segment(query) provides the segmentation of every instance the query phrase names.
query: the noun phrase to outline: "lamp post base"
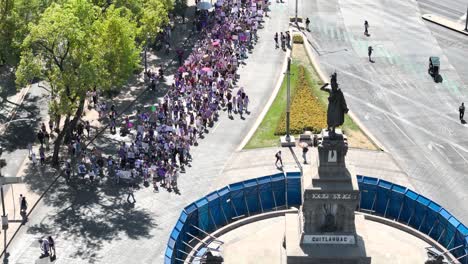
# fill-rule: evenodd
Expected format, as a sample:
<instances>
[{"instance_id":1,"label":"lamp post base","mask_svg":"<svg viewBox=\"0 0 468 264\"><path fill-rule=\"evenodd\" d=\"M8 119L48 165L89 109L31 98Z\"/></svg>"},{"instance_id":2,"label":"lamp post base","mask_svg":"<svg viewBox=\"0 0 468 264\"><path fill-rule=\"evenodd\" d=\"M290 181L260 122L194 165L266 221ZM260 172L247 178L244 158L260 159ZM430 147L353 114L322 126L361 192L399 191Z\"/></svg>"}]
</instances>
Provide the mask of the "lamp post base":
<instances>
[{"instance_id":1,"label":"lamp post base","mask_svg":"<svg viewBox=\"0 0 468 264\"><path fill-rule=\"evenodd\" d=\"M285 135L280 137L281 147L294 147L296 144L294 136L290 135L289 138L289 140L287 140L287 136Z\"/></svg>"}]
</instances>

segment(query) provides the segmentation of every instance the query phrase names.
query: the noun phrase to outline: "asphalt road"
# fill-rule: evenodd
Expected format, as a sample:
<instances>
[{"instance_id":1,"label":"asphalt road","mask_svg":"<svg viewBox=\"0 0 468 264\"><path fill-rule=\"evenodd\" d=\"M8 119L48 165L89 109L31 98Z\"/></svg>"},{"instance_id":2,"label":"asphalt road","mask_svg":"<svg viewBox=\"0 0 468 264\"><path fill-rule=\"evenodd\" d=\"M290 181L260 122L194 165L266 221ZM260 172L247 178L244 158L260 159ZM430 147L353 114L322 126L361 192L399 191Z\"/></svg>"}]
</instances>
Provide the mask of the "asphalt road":
<instances>
[{"instance_id":1,"label":"asphalt road","mask_svg":"<svg viewBox=\"0 0 468 264\"><path fill-rule=\"evenodd\" d=\"M7 162L7 166L2 169L2 175L10 177L16 177L24 161L24 160L28 158L28 152L27 147L29 143L33 143L37 140L36 135L41 123L48 114L48 93L45 89L41 88L35 83L29 90L21 104L16 110L16 114L5 129L0 136L0 144L3 148L4 151L2 156Z\"/></svg>"},{"instance_id":2,"label":"asphalt road","mask_svg":"<svg viewBox=\"0 0 468 264\"><path fill-rule=\"evenodd\" d=\"M363 1L351 0L328 1L323 0L300 1L299 16L311 17L311 32L306 34L317 52L322 69L329 74L336 70L338 74L338 81L345 94L349 106L369 130L385 147L409 176L417 191L438 202L464 223L468 223L468 136L468 127L462 125L458 119L458 106L463 101L467 101L467 91L466 63L468 38L451 31L422 21L421 14L430 13L441 15L451 19L460 19L466 7L461 1L403 1L367 0ZM428 56L440 56L443 83L435 83L427 72ZM369 20L371 37L364 36L363 20ZM369 62L367 54L368 46L374 47L373 57L374 63ZM294 15L294 3L290 0L290 14Z\"/></svg>"}]
</instances>

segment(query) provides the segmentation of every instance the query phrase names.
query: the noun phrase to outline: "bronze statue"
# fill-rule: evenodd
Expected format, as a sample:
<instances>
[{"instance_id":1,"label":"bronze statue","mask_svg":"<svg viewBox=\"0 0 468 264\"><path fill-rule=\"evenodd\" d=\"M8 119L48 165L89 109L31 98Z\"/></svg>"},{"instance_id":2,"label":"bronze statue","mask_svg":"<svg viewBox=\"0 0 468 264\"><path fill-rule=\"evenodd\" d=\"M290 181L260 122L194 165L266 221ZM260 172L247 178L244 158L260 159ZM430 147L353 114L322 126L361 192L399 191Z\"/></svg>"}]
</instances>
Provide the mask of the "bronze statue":
<instances>
[{"instance_id":1,"label":"bronze statue","mask_svg":"<svg viewBox=\"0 0 468 264\"><path fill-rule=\"evenodd\" d=\"M329 93L330 94L328 98L329 103L327 113L327 122L328 130L330 133L331 138L335 135L335 128L342 125L344 122L344 116L349 110L346 103L344 96L342 92L338 87L337 78L337 74L336 72L331 75L331 79L330 81L331 85L331 89L324 88L329 84L323 86L321 89Z\"/></svg>"}]
</instances>

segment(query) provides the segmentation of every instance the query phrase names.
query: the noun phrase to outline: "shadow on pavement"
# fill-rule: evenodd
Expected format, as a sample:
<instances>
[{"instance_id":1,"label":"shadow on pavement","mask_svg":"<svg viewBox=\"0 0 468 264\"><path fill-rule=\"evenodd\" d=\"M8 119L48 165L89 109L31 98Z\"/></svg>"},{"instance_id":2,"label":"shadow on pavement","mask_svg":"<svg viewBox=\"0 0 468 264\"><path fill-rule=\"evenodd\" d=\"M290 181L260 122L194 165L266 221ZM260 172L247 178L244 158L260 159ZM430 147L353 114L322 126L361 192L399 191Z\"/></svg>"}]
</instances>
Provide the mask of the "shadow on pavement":
<instances>
[{"instance_id":1,"label":"shadow on pavement","mask_svg":"<svg viewBox=\"0 0 468 264\"><path fill-rule=\"evenodd\" d=\"M125 188L109 182L97 183L86 183L77 181L67 186L61 177L44 196L43 201L46 205L54 208L48 210L49 214L38 224L29 226L27 232L41 237L49 234L56 238L56 241L74 239L76 247L65 257L85 259L90 263L99 263L100 259L99 252L105 242L124 239L136 240L142 238L151 238L150 231L158 226L151 213L145 210L139 209L127 203ZM37 183L45 179L38 178L36 183L32 181L34 174L31 170L27 175L32 176L27 180L31 187L35 185L39 188L44 187Z\"/></svg>"},{"instance_id":2,"label":"shadow on pavement","mask_svg":"<svg viewBox=\"0 0 468 264\"><path fill-rule=\"evenodd\" d=\"M28 147L28 143L32 143L36 140L35 128L39 126L40 120L36 117L40 116L40 110L38 106L38 103L40 99L39 96L34 96L28 95L25 99L22 107L18 109L14 120L9 123L8 127L0 137L0 143L5 150L10 152L19 149L24 149Z\"/></svg>"}]
</instances>

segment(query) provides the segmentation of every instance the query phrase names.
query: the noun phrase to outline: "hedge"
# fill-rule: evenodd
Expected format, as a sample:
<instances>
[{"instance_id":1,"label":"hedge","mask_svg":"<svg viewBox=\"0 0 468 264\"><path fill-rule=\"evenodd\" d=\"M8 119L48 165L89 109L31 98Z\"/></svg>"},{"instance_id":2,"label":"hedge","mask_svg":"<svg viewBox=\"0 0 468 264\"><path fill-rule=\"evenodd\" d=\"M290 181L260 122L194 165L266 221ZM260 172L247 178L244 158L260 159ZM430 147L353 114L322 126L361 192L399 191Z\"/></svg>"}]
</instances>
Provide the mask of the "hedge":
<instances>
[{"instance_id":1,"label":"hedge","mask_svg":"<svg viewBox=\"0 0 468 264\"><path fill-rule=\"evenodd\" d=\"M312 93L312 88L306 76L306 70L303 66L299 66L297 83L296 87L296 91L292 98L291 102L290 125L290 134L301 134L307 130L311 131L314 133L318 133L327 126L326 119L326 112L325 107ZM286 134L286 111L284 111L280 119L275 132L275 135L282 135Z\"/></svg>"},{"instance_id":2,"label":"hedge","mask_svg":"<svg viewBox=\"0 0 468 264\"><path fill-rule=\"evenodd\" d=\"M303 44L304 42L303 37L300 35L297 34L293 35L293 43L299 44Z\"/></svg>"}]
</instances>

